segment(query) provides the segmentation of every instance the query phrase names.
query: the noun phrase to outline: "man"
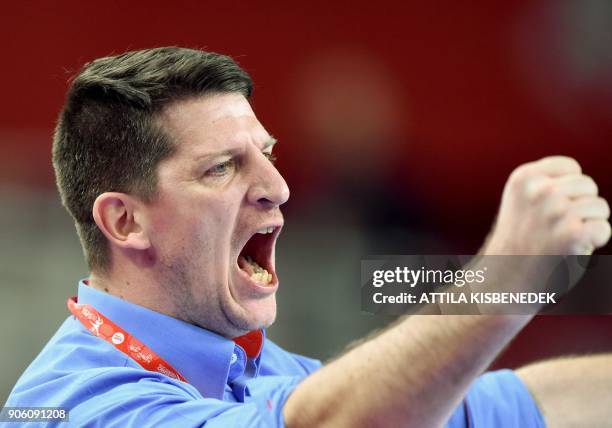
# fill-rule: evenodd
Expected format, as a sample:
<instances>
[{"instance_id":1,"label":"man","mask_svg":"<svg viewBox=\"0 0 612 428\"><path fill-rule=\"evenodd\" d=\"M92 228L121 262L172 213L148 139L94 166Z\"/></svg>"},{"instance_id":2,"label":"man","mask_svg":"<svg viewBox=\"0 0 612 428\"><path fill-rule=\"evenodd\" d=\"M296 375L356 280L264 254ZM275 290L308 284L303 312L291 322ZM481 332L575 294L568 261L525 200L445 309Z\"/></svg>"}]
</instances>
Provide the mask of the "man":
<instances>
[{"instance_id":1,"label":"man","mask_svg":"<svg viewBox=\"0 0 612 428\"><path fill-rule=\"evenodd\" d=\"M504 371L478 376L531 318L527 316L408 317L320 369L319 362L289 353L265 338L264 329L275 320L277 279L273 249L284 222L279 208L290 197L287 185L273 164L274 139L258 121L248 101L251 91L250 77L226 56L179 48L157 48L99 59L85 66L72 84L54 136L53 160L61 197L76 224L92 274L79 284L78 297L67 302L74 317L69 317L15 385L6 406L54 406L67 408L74 426L263 426L316 427L405 426L413 427L512 426L520 427L559 426L600 426L609 420L607 379L610 363L606 357L561 360L528 367L517 372ZM518 167L507 182L496 226L484 248L486 254L587 254L606 243L610 235L608 203L597 196L597 187L572 158L552 157Z\"/></svg>"}]
</instances>

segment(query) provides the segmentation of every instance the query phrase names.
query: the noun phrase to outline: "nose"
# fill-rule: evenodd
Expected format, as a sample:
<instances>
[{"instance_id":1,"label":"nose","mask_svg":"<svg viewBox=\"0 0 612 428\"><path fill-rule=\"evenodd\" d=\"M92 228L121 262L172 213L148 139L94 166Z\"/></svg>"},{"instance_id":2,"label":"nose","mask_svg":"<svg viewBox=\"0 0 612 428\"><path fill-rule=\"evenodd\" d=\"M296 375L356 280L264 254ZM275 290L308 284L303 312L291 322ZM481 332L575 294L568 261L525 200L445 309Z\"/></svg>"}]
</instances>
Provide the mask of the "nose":
<instances>
[{"instance_id":1,"label":"nose","mask_svg":"<svg viewBox=\"0 0 612 428\"><path fill-rule=\"evenodd\" d=\"M253 183L250 188L247 196L250 203L261 206L263 208L275 208L285 203L289 199L290 193L287 183L273 164L262 154L258 153L256 156L256 162L252 170L253 178Z\"/></svg>"}]
</instances>

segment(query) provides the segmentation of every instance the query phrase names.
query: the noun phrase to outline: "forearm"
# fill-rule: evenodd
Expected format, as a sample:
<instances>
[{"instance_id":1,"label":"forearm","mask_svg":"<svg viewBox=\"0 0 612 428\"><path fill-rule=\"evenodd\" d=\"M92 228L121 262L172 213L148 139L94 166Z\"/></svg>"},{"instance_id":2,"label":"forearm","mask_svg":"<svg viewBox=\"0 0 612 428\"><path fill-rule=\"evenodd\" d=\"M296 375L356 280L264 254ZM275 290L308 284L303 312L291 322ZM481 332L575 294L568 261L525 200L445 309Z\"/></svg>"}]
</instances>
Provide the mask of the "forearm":
<instances>
[{"instance_id":1,"label":"forearm","mask_svg":"<svg viewBox=\"0 0 612 428\"><path fill-rule=\"evenodd\" d=\"M523 316L413 316L404 320L373 339L357 347L309 377L292 394L285 404L284 415L288 427L316 426L353 427L366 426L370 427L383 426L433 427L442 425L460 401L471 382L482 373L499 352L531 318Z\"/></svg>"},{"instance_id":2,"label":"forearm","mask_svg":"<svg viewBox=\"0 0 612 428\"><path fill-rule=\"evenodd\" d=\"M517 373L529 389L543 414L548 427L553 428L592 426L609 426L612 416L611 404L612 400L612 354L603 355L565 358L540 362L519 369Z\"/></svg>"},{"instance_id":3,"label":"forearm","mask_svg":"<svg viewBox=\"0 0 612 428\"><path fill-rule=\"evenodd\" d=\"M377 426L437 427L443 424L460 401L471 382L482 373L499 352L529 320L530 316L466 316L413 316L394 326L375 338L362 344L307 378L288 398L283 413L288 427L317 426L350 427ZM573 159L562 157L550 157L521 166L513 171L504 189L500 211L492 234L481 253L492 255L549 255L587 254L604 245L610 237L609 208L604 199L597 197L597 187L593 180L583 175L579 164ZM504 274L505 265L492 280L500 288L517 285L534 287L547 283L548 278L539 276L542 261L532 257L524 266L514 267L508 275Z\"/></svg>"}]
</instances>

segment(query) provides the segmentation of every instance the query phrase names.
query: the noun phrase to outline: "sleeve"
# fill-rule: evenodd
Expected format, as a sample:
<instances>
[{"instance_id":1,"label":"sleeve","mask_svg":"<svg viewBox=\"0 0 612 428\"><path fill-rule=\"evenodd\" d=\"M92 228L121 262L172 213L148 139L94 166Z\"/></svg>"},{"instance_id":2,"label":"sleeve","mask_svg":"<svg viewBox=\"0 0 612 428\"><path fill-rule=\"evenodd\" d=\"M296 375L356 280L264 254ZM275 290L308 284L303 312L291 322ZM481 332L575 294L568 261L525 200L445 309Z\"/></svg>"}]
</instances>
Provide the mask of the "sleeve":
<instances>
[{"instance_id":1,"label":"sleeve","mask_svg":"<svg viewBox=\"0 0 612 428\"><path fill-rule=\"evenodd\" d=\"M289 395L303 378L297 377L284 377L267 388L265 394L257 396L243 403L228 402L216 399L197 397L189 385L182 386L175 381L152 377L146 377L135 381L112 385L108 385L108 380L100 378L91 381L88 386L91 393L90 397L69 410L69 421L71 426L105 427L130 427L153 426L161 428L190 427L222 428L233 427L264 428L262 427L285 427L282 411L285 402Z\"/></svg>"},{"instance_id":2,"label":"sleeve","mask_svg":"<svg viewBox=\"0 0 612 428\"><path fill-rule=\"evenodd\" d=\"M542 415L530 393L524 384L512 370L500 370L482 375L472 384L462 402L455 411L447 423L446 428L487 428L491 427L502 428L545 428L546 426Z\"/></svg>"},{"instance_id":3,"label":"sleeve","mask_svg":"<svg viewBox=\"0 0 612 428\"><path fill-rule=\"evenodd\" d=\"M306 375L310 375L322 367L322 364L320 360L315 359L307 357L297 354L291 354L295 360L299 363L304 370Z\"/></svg>"}]
</instances>

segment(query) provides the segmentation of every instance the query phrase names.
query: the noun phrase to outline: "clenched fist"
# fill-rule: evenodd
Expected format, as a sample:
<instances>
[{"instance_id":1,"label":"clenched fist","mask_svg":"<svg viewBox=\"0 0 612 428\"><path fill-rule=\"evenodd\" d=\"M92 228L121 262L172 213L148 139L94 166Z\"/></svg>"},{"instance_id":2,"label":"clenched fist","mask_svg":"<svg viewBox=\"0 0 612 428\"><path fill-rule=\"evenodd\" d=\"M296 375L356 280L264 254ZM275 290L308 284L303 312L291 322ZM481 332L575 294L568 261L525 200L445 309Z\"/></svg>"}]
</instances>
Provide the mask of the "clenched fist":
<instances>
[{"instance_id":1,"label":"clenched fist","mask_svg":"<svg viewBox=\"0 0 612 428\"><path fill-rule=\"evenodd\" d=\"M484 254L515 255L590 255L596 248L604 246L610 238L611 230L609 222L610 209L606 200L598 196L598 189L594 180L583 174L577 161L569 157L553 156L519 166L511 174L504 188L501 205L496 223L484 247Z\"/></svg>"}]
</instances>

